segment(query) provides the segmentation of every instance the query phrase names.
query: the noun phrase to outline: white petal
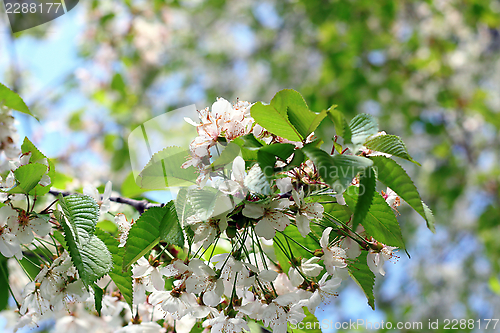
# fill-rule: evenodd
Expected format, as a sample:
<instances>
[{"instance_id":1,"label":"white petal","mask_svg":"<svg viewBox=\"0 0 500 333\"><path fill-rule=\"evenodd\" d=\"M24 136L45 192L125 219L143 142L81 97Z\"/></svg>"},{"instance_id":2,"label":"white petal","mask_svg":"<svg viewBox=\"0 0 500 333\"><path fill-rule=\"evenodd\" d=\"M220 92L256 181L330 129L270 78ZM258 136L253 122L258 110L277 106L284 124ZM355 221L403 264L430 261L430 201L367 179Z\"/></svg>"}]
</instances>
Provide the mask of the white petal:
<instances>
[{"instance_id":1,"label":"white petal","mask_svg":"<svg viewBox=\"0 0 500 333\"><path fill-rule=\"evenodd\" d=\"M329 236L333 228L331 227L329 227L325 229L322 235L320 242L321 247L325 250L325 248L327 248L329 244Z\"/></svg>"},{"instance_id":2,"label":"white petal","mask_svg":"<svg viewBox=\"0 0 500 333\"><path fill-rule=\"evenodd\" d=\"M16 210L9 206L4 206L0 208L0 225L3 225L10 217L14 217L17 218L18 214Z\"/></svg>"},{"instance_id":3,"label":"white petal","mask_svg":"<svg viewBox=\"0 0 500 333\"><path fill-rule=\"evenodd\" d=\"M93 198L97 201L95 202L100 202L101 200L99 193L97 189L91 185L86 185L83 190L83 194L84 194Z\"/></svg>"},{"instance_id":4,"label":"white petal","mask_svg":"<svg viewBox=\"0 0 500 333\"><path fill-rule=\"evenodd\" d=\"M150 295L148 300L150 304L155 305L161 303L170 296L170 292L168 291L155 291Z\"/></svg>"},{"instance_id":5,"label":"white petal","mask_svg":"<svg viewBox=\"0 0 500 333\"><path fill-rule=\"evenodd\" d=\"M292 182L291 178L287 177L288 178L281 178L276 180L276 184L281 193L287 193L293 189Z\"/></svg>"},{"instance_id":6,"label":"white petal","mask_svg":"<svg viewBox=\"0 0 500 333\"><path fill-rule=\"evenodd\" d=\"M309 218L308 218L304 215L300 214L296 216L296 224L299 231L303 238L304 237L305 238L310 232L311 231L310 227L310 223Z\"/></svg>"},{"instance_id":7,"label":"white petal","mask_svg":"<svg viewBox=\"0 0 500 333\"><path fill-rule=\"evenodd\" d=\"M324 210L324 208L321 204L317 203L309 203L305 205L304 205L302 209L302 212L306 214L310 217L313 218L318 218L316 219L322 218Z\"/></svg>"},{"instance_id":8,"label":"white petal","mask_svg":"<svg viewBox=\"0 0 500 333\"><path fill-rule=\"evenodd\" d=\"M4 232L0 238L0 252L6 257L11 257L15 255L16 255L17 258L18 253L22 254L21 248L19 242L13 234L7 233Z\"/></svg>"},{"instance_id":9,"label":"white petal","mask_svg":"<svg viewBox=\"0 0 500 333\"><path fill-rule=\"evenodd\" d=\"M320 295L318 291L315 291L314 293L309 300L308 309L312 314L314 314L316 310L316 308L320 305L322 300Z\"/></svg>"},{"instance_id":10,"label":"white petal","mask_svg":"<svg viewBox=\"0 0 500 333\"><path fill-rule=\"evenodd\" d=\"M264 208L262 205L256 204L246 204L242 212L243 215L247 217L256 219L262 217L264 214Z\"/></svg>"},{"instance_id":11,"label":"white petal","mask_svg":"<svg viewBox=\"0 0 500 333\"><path fill-rule=\"evenodd\" d=\"M219 186L218 188L221 192L225 194L232 195L236 194L239 190L243 189L240 185L240 184L235 181L225 179L227 180L222 181Z\"/></svg>"},{"instance_id":12,"label":"white petal","mask_svg":"<svg viewBox=\"0 0 500 333\"><path fill-rule=\"evenodd\" d=\"M295 202L295 204L299 207L301 207L301 202L299 196L299 195L295 189L293 189L292 192L292 196Z\"/></svg>"},{"instance_id":13,"label":"white petal","mask_svg":"<svg viewBox=\"0 0 500 333\"><path fill-rule=\"evenodd\" d=\"M214 307L218 305L220 303L221 297L218 295L213 291L207 291L203 296L203 301L206 305Z\"/></svg>"},{"instance_id":14,"label":"white petal","mask_svg":"<svg viewBox=\"0 0 500 333\"><path fill-rule=\"evenodd\" d=\"M336 195L336 199L338 204L341 205L346 205L346 203L342 193L340 193Z\"/></svg>"},{"instance_id":15,"label":"white petal","mask_svg":"<svg viewBox=\"0 0 500 333\"><path fill-rule=\"evenodd\" d=\"M266 282L272 282L278 277L278 273L276 271L268 270L262 270L264 271L260 272L259 277L260 279L265 281Z\"/></svg>"},{"instance_id":16,"label":"white petal","mask_svg":"<svg viewBox=\"0 0 500 333\"><path fill-rule=\"evenodd\" d=\"M156 290L164 290L165 282L162 277L162 276L158 270L157 269L153 269L151 273L151 281Z\"/></svg>"},{"instance_id":17,"label":"white petal","mask_svg":"<svg viewBox=\"0 0 500 333\"><path fill-rule=\"evenodd\" d=\"M211 109L213 114L217 117L222 117L228 115L228 116L232 113L233 109L232 105L226 100L223 98L218 98L216 102L212 104L212 108Z\"/></svg>"},{"instance_id":18,"label":"white petal","mask_svg":"<svg viewBox=\"0 0 500 333\"><path fill-rule=\"evenodd\" d=\"M214 217L233 210L234 206L234 200L227 195L221 195L216 198L215 206L214 210L212 214L212 217Z\"/></svg>"},{"instance_id":19,"label":"white petal","mask_svg":"<svg viewBox=\"0 0 500 333\"><path fill-rule=\"evenodd\" d=\"M51 181L50 177L46 174L45 175L44 174L39 182L40 185L42 186L46 186L50 185Z\"/></svg>"},{"instance_id":20,"label":"white petal","mask_svg":"<svg viewBox=\"0 0 500 333\"><path fill-rule=\"evenodd\" d=\"M245 162L241 156L237 156L234 160L233 163L232 172L233 180L234 180L241 183L244 181L245 175Z\"/></svg>"},{"instance_id":21,"label":"white petal","mask_svg":"<svg viewBox=\"0 0 500 333\"><path fill-rule=\"evenodd\" d=\"M192 275L186 281L186 291L189 293L198 293L196 294L203 292L205 288L205 284L198 278L196 276Z\"/></svg>"},{"instance_id":22,"label":"white petal","mask_svg":"<svg viewBox=\"0 0 500 333\"><path fill-rule=\"evenodd\" d=\"M264 218L256 224L255 229L255 231L258 236L266 238L268 240L272 239L275 235L275 228L269 223L268 219Z\"/></svg>"},{"instance_id":23,"label":"white petal","mask_svg":"<svg viewBox=\"0 0 500 333\"><path fill-rule=\"evenodd\" d=\"M23 226L19 225L19 230L18 228L15 232L15 236L16 236L18 241L22 244L28 244L32 242L34 238L33 232L29 226Z\"/></svg>"},{"instance_id":24,"label":"white petal","mask_svg":"<svg viewBox=\"0 0 500 333\"><path fill-rule=\"evenodd\" d=\"M37 235L42 236L42 237L47 235L51 229L51 226L49 222L41 218L35 218L29 222L32 229Z\"/></svg>"},{"instance_id":25,"label":"white petal","mask_svg":"<svg viewBox=\"0 0 500 333\"><path fill-rule=\"evenodd\" d=\"M288 217L283 213L279 211L275 211L273 212L268 214L262 219L264 220L268 219L270 224L271 223L276 229L280 231L284 231L286 227L290 224L290 221Z\"/></svg>"},{"instance_id":26,"label":"white petal","mask_svg":"<svg viewBox=\"0 0 500 333\"><path fill-rule=\"evenodd\" d=\"M143 277L149 273L148 271L151 267L148 262L144 257L141 257L137 262L132 269L132 277L134 278L138 278Z\"/></svg>"},{"instance_id":27,"label":"white petal","mask_svg":"<svg viewBox=\"0 0 500 333\"><path fill-rule=\"evenodd\" d=\"M380 273L380 270L378 266L377 267L378 259L378 253L369 252L367 256L366 257L366 262L373 273L374 274Z\"/></svg>"},{"instance_id":28,"label":"white petal","mask_svg":"<svg viewBox=\"0 0 500 333\"><path fill-rule=\"evenodd\" d=\"M288 274L290 280L293 286L297 287L303 283L304 281L304 279L297 270L296 268L292 267L290 267Z\"/></svg>"},{"instance_id":29,"label":"white petal","mask_svg":"<svg viewBox=\"0 0 500 333\"><path fill-rule=\"evenodd\" d=\"M182 118L189 124L193 125L193 126L197 127L199 124L195 122L191 119L187 117Z\"/></svg>"}]
</instances>

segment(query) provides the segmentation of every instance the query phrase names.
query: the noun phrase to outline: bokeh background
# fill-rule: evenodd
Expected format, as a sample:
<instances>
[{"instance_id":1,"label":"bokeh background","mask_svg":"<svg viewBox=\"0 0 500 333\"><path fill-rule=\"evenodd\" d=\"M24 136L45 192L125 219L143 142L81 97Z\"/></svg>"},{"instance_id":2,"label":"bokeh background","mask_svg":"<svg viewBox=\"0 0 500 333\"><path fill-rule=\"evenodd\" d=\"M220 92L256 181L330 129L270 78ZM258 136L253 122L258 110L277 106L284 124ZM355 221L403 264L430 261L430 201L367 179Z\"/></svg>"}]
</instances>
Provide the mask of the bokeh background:
<instances>
[{"instance_id":1,"label":"bokeh background","mask_svg":"<svg viewBox=\"0 0 500 333\"><path fill-rule=\"evenodd\" d=\"M353 283L346 285L333 302L317 314L338 323L351 320L406 322L421 321L426 325L429 320L500 318L500 135L500 1L488 0L351 0L288 0L284 1L164 0L82 0L72 11L50 23L12 35L3 6L0 10L0 81L20 93L41 122L17 113L19 136L27 136L55 161L57 170L67 175L68 186L79 186L77 181L102 182L112 179L114 190L119 192L121 183L130 180L130 164L127 145L128 134L139 124L161 114L193 103L200 109L210 105L220 96L230 100L269 101L279 89L292 88L302 93L311 109L320 111L334 104L350 118L361 112L370 113L379 119L381 130L403 137L412 156L423 165L403 164L436 216L436 234L430 233L421 217L402 205L399 219L411 258L400 251L397 263L388 264L386 278L378 277L376 283L376 311L370 309L360 289ZM162 201L163 193L124 193Z\"/></svg>"}]
</instances>

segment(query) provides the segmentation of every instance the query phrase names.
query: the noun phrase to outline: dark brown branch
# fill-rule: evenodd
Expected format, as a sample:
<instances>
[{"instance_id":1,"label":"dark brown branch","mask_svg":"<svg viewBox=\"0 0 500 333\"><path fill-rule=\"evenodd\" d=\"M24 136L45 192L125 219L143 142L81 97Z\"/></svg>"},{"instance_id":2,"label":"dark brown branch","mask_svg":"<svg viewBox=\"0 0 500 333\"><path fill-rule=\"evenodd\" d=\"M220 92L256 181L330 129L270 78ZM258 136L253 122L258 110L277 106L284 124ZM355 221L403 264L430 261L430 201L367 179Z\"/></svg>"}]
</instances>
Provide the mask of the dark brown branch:
<instances>
[{"instance_id":1,"label":"dark brown branch","mask_svg":"<svg viewBox=\"0 0 500 333\"><path fill-rule=\"evenodd\" d=\"M146 200L138 200L122 197L109 197L110 201L128 205L133 207L141 214L146 210L153 207L161 207L164 205L162 204L158 204L152 203ZM49 193L57 197L60 193L62 196L67 196L75 193L73 193L66 191L62 191L53 189L49 191Z\"/></svg>"}]
</instances>

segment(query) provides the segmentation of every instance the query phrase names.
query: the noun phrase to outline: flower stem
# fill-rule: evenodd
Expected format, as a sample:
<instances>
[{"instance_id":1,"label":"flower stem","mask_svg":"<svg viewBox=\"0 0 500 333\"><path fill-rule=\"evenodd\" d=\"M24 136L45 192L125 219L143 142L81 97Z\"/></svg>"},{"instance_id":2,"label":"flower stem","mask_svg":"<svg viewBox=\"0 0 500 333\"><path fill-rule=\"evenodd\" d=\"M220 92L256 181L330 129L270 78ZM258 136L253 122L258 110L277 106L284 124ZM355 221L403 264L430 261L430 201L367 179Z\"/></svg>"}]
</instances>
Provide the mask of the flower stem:
<instances>
[{"instance_id":1,"label":"flower stem","mask_svg":"<svg viewBox=\"0 0 500 333\"><path fill-rule=\"evenodd\" d=\"M292 240L295 244L299 245L300 247L312 254L314 254L314 251L311 250L307 248L303 245L298 242L294 239L284 233L285 232L279 231L282 235L283 235L288 239Z\"/></svg>"}]
</instances>

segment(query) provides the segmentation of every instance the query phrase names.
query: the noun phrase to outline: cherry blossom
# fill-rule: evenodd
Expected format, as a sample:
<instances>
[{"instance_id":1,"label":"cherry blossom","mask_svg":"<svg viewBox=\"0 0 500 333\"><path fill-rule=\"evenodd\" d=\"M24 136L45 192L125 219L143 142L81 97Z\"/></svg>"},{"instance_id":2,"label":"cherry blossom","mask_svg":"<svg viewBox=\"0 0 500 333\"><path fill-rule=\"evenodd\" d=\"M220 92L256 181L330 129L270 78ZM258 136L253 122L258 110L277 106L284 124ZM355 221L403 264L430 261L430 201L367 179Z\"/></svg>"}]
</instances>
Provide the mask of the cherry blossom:
<instances>
[{"instance_id":1,"label":"cherry blossom","mask_svg":"<svg viewBox=\"0 0 500 333\"><path fill-rule=\"evenodd\" d=\"M186 291L192 293L199 294L203 293L203 303L209 306L213 306L214 307L219 304L222 295L224 291L223 281L217 278L214 270L208 266L202 261L198 259L194 259L189 263L189 267L193 274L186 279Z\"/></svg>"},{"instance_id":2,"label":"cherry blossom","mask_svg":"<svg viewBox=\"0 0 500 333\"><path fill-rule=\"evenodd\" d=\"M140 257L132 269L132 277L135 279L140 279L143 281L149 279L156 290L164 290L164 286L165 282L162 276L169 270L164 267L157 266L155 262L153 266L148 260L143 257ZM147 284L147 282L143 282L140 284Z\"/></svg>"},{"instance_id":3,"label":"cherry blossom","mask_svg":"<svg viewBox=\"0 0 500 333\"><path fill-rule=\"evenodd\" d=\"M322 218L324 209L322 205L318 203L308 203L304 202L304 192L301 188L300 191L292 190L292 194L295 203L298 208L297 214L295 218L298 230L304 238L310 233L310 219L318 219Z\"/></svg>"},{"instance_id":4,"label":"cherry blossom","mask_svg":"<svg viewBox=\"0 0 500 333\"><path fill-rule=\"evenodd\" d=\"M343 268L347 266L346 259L346 254L345 250L337 246L329 246L329 236L333 228L329 227L324 230L320 243L324 253L322 257L326 269L329 274L333 275L336 268Z\"/></svg>"},{"instance_id":5,"label":"cherry blossom","mask_svg":"<svg viewBox=\"0 0 500 333\"><path fill-rule=\"evenodd\" d=\"M4 206L0 208L0 252L6 257L11 257L15 256L17 259L21 259L23 256L18 238L15 235L13 231L17 229L17 219L18 215L17 211L9 206Z\"/></svg>"},{"instance_id":6,"label":"cherry blossom","mask_svg":"<svg viewBox=\"0 0 500 333\"><path fill-rule=\"evenodd\" d=\"M93 198L98 204L100 208L100 214L104 214L108 212L110 208L110 198L112 189L112 185L111 181L108 181L105 186L105 189L102 198L98 190L94 186L90 185L85 186L83 190L83 193Z\"/></svg>"},{"instance_id":7,"label":"cherry blossom","mask_svg":"<svg viewBox=\"0 0 500 333\"><path fill-rule=\"evenodd\" d=\"M290 223L289 218L284 214L283 209L288 207L291 202L287 199L280 199L278 200L274 200L267 204L246 204L243 210L243 215L250 218L256 219L259 221L255 226L255 230L256 234L269 240L275 236L276 230L283 231Z\"/></svg>"},{"instance_id":8,"label":"cherry blossom","mask_svg":"<svg viewBox=\"0 0 500 333\"><path fill-rule=\"evenodd\" d=\"M204 324L204 326L211 326L211 333L238 333L244 331L250 331L247 322L242 318L235 317L235 318L228 317L227 315L221 314L213 319L207 320Z\"/></svg>"},{"instance_id":9,"label":"cherry blossom","mask_svg":"<svg viewBox=\"0 0 500 333\"><path fill-rule=\"evenodd\" d=\"M375 250L373 249L370 250L367 256L367 262L368 266L374 274L379 274L383 276L385 275L385 271L383 268L385 261L389 260L394 257L393 251L397 248L378 243L380 244L380 249Z\"/></svg>"},{"instance_id":10,"label":"cherry blossom","mask_svg":"<svg viewBox=\"0 0 500 333\"><path fill-rule=\"evenodd\" d=\"M333 278L327 281L329 275L325 273L318 283L317 288L312 295L309 300L308 307L309 311L314 314L317 308L322 302L326 302L334 296L336 295L334 291L340 286L342 280L339 278Z\"/></svg>"},{"instance_id":11,"label":"cherry blossom","mask_svg":"<svg viewBox=\"0 0 500 333\"><path fill-rule=\"evenodd\" d=\"M149 297L149 303L153 305L159 305L165 312L169 314L175 319L180 319L186 315L196 313L196 308L199 307L196 300L195 296L191 293L179 291L175 289L171 291L154 291ZM202 313L197 315L197 317L201 318L205 317L208 313Z\"/></svg>"},{"instance_id":12,"label":"cherry blossom","mask_svg":"<svg viewBox=\"0 0 500 333\"><path fill-rule=\"evenodd\" d=\"M302 258L300 266L296 268L291 266L288 273L291 283L295 286L300 286L304 281L303 275L310 277L316 277L320 274L324 267L318 264L317 263L322 259L318 257L313 257L309 259Z\"/></svg>"}]
</instances>

